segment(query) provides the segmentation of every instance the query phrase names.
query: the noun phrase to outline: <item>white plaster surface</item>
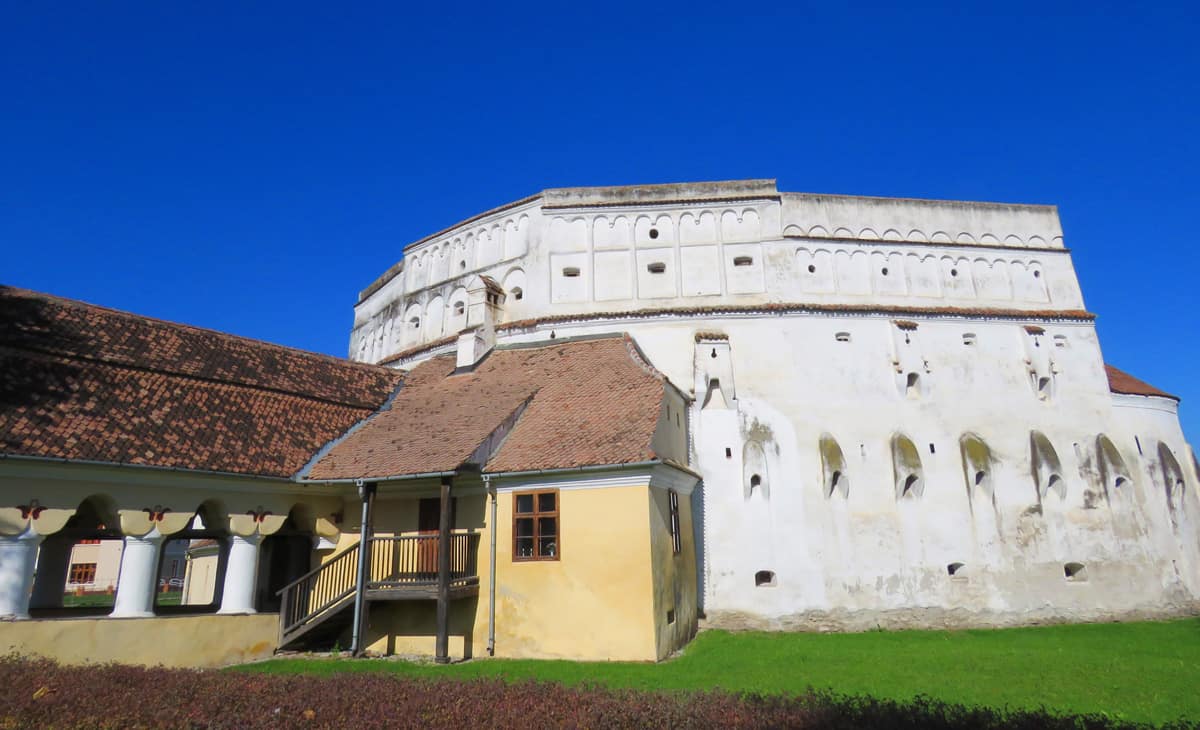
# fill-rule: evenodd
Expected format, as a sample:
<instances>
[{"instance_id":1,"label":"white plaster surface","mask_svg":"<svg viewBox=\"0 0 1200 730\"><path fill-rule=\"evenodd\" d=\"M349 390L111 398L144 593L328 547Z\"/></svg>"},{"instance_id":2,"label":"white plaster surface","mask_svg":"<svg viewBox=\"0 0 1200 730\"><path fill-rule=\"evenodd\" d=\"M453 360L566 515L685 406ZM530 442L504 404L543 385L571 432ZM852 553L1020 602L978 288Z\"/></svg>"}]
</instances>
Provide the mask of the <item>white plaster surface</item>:
<instances>
[{"instance_id":1,"label":"white plaster surface","mask_svg":"<svg viewBox=\"0 0 1200 730\"><path fill-rule=\"evenodd\" d=\"M473 219L408 247L402 265L361 297L351 340L352 357L406 367L428 356L454 351L457 329L395 335L411 316L448 323L447 315L429 315L479 273L522 288L519 301L509 292L496 313L496 345L627 331L657 369L696 400L689 406L691 463L705 478L694 499L701 540L700 582L705 612L718 625L832 629L895 625L986 625L1168 614L1194 610L1200 586L1196 466L1170 398L1110 394L1095 327L1077 312L1085 306L1054 207L778 193L771 180L734 183L553 190ZM460 249L467 265L440 279L439 256ZM771 585L756 586L756 573L774 573ZM1086 570L1068 577L1067 563L1080 563Z\"/></svg>"}]
</instances>

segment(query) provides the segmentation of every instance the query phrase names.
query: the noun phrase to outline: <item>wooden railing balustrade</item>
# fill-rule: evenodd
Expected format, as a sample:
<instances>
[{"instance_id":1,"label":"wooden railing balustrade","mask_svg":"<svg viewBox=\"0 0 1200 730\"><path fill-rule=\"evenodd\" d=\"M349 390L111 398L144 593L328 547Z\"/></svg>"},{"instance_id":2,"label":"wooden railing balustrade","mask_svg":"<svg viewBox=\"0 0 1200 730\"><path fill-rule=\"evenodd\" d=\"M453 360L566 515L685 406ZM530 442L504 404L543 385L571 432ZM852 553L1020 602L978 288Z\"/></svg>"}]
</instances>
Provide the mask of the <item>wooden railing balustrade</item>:
<instances>
[{"instance_id":1,"label":"wooden railing balustrade","mask_svg":"<svg viewBox=\"0 0 1200 730\"><path fill-rule=\"evenodd\" d=\"M280 599L281 636L285 637L313 622L322 620L326 614L338 611L353 599L357 583L358 560L360 545L356 543L317 568L305 574L279 591ZM426 535L370 538L369 563L367 590L386 595L393 591L398 598L408 589L427 590L438 585L439 535ZM475 532L459 532L450 534L450 559L449 584L450 588L478 583L478 553L480 534Z\"/></svg>"}]
</instances>

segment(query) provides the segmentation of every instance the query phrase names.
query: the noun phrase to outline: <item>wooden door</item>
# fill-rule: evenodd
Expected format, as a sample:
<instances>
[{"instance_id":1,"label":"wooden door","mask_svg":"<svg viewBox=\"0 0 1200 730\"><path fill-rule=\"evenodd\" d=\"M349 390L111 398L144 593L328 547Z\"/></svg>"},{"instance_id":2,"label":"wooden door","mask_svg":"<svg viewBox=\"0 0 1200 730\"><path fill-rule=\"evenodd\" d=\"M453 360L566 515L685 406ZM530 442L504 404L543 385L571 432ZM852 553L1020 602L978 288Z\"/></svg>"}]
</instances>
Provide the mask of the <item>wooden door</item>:
<instances>
[{"instance_id":1,"label":"wooden door","mask_svg":"<svg viewBox=\"0 0 1200 730\"><path fill-rule=\"evenodd\" d=\"M426 536L435 538L439 535L440 515L440 497L419 499L418 522L418 533L422 536ZM436 539L426 539L420 541L418 549L418 572L423 575L436 576L438 569L438 545ZM456 498L452 498L450 504L450 526L453 530L455 516Z\"/></svg>"}]
</instances>

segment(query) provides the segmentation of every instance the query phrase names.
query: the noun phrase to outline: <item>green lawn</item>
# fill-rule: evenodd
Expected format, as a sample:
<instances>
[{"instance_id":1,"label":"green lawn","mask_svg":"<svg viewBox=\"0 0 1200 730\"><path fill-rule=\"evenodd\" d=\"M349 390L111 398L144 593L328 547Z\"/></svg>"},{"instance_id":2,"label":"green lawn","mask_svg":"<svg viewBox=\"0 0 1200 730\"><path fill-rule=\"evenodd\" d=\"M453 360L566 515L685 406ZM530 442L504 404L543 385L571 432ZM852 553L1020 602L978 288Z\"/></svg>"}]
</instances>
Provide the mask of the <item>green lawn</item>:
<instances>
[{"instance_id":1,"label":"green lawn","mask_svg":"<svg viewBox=\"0 0 1200 730\"><path fill-rule=\"evenodd\" d=\"M280 659L238 667L234 671L325 674L353 671L380 671L416 677L532 679L660 690L717 688L768 693L797 693L811 686L848 694L866 694L881 698L906 699L922 694L953 703L1019 708L1045 707L1067 713L1101 713L1131 721L1162 723L1182 717L1200 721L1200 618L1160 622L1073 625L993 630L873 632L852 634L752 633L703 632L677 659L657 664L484 659L443 666L394 660Z\"/></svg>"},{"instance_id":2,"label":"green lawn","mask_svg":"<svg viewBox=\"0 0 1200 730\"><path fill-rule=\"evenodd\" d=\"M114 606L115 595L106 593L98 592L79 595L67 592L63 597L63 606L69 608L79 608L86 607L90 608L109 607ZM156 605L163 606L176 606L181 604L182 591L172 591L155 594Z\"/></svg>"}]
</instances>

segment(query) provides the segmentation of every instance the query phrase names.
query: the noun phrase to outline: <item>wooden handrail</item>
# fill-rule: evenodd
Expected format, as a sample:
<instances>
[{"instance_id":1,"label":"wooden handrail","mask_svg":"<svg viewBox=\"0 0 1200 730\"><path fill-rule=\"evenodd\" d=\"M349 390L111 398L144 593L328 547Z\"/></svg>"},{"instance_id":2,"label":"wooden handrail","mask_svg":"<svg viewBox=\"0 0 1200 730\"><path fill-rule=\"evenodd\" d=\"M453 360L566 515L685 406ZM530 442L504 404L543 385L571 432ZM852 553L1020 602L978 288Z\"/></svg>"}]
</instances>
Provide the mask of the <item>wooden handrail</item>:
<instances>
[{"instance_id":1,"label":"wooden handrail","mask_svg":"<svg viewBox=\"0 0 1200 730\"><path fill-rule=\"evenodd\" d=\"M282 637L330 609L352 595L357 585L357 563L360 544L356 543L277 591L281 598L280 616ZM368 587L387 589L437 585L439 535L402 535L390 537L372 537L369 554ZM452 585L468 584L478 579L477 563L480 534L473 530L450 533L450 581Z\"/></svg>"}]
</instances>

